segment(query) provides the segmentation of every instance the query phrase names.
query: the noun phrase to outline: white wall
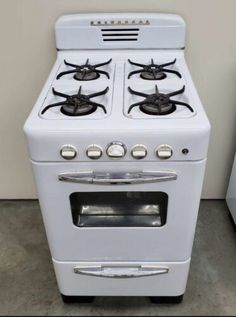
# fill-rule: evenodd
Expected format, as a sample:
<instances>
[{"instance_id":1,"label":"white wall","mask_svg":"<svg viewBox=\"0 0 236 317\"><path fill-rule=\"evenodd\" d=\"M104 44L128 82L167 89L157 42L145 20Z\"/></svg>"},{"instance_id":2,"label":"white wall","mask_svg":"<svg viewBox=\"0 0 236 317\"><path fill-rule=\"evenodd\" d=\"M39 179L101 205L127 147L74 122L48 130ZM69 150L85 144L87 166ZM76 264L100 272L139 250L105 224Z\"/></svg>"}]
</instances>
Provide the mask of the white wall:
<instances>
[{"instance_id":1,"label":"white wall","mask_svg":"<svg viewBox=\"0 0 236 317\"><path fill-rule=\"evenodd\" d=\"M11 0L0 0L0 43L1 47L0 70L0 192L0 198L32 198L36 196L33 180L22 129L23 124L32 107L53 64L56 54L54 38L54 24L57 18L63 14L83 12L97 12L142 11L176 13L182 15L187 23L187 45L186 56L191 72L212 125L212 133L207 170L203 193L203 198L224 198L236 143L235 139L236 135L236 28L236 0L230 0L124 0Z\"/></svg>"}]
</instances>

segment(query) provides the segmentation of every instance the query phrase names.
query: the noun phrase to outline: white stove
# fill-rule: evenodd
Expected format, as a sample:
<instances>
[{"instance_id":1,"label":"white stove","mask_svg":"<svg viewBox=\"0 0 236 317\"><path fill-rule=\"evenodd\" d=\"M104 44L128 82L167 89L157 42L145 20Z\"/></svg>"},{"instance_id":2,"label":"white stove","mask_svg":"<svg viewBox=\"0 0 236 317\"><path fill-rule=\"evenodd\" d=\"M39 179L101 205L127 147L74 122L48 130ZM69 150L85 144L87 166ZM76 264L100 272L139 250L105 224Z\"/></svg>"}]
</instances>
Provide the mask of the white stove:
<instances>
[{"instance_id":1,"label":"white stove","mask_svg":"<svg viewBox=\"0 0 236 317\"><path fill-rule=\"evenodd\" d=\"M56 24L56 35L58 52L57 59L49 77L24 127L27 138L44 221L59 287L65 301L74 300L87 300L94 296L150 296L155 302L180 301L185 291L188 273L209 141L210 126L187 67L184 54L185 34L185 23L179 16L162 14L127 14L84 14L61 17Z\"/></svg>"}]
</instances>

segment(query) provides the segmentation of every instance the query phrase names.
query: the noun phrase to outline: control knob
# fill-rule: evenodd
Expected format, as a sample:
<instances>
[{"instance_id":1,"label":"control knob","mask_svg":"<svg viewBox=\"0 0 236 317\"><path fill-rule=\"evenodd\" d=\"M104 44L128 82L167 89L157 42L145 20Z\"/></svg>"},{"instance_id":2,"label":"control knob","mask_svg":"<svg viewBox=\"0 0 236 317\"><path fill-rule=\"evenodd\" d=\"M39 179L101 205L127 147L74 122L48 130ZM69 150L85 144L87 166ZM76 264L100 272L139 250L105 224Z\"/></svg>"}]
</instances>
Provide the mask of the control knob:
<instances>
[{"instance_id":1,"label":"control knob","mask_svg":"<svg viewBox=\"0 0 236 317\"><path fill-rule=\"evenodd\" d=\"M147 155L147 150L146 146L145 146L141 144L138 144L134 146L131 150L131 154L133 158L138 159L144 159Z\"/></svg>"},{"instance_id":2,"label":"control knob","mask_svg":"<svg viewBox=\"0 0 236 317\"><path fill-rule=\"evenodd\" d=\"M100 158L101 158L101 157L103 153L102 148L100 146L93 144L88 147L86 152L88 157L91 159L96 160Z\"/></svg>"},{"instance_id":3,"label":"control knob","mask_svg":"<svg viewBox=\"0 0 236 317\"><path fill-rule=\"evenodd\" d=\"M160 145L156 150L156 153L157 157L163 160L171 158L173 154L173 150L171 146L166 144L162 144L164 145Z\"/></svg>"},{"instance_id":4,"label":"control knob","mask_svg":"<svg viewBox=\"0 0 236 317\"><path fill-rule=\"evenodd\" d=\"M64 145L61 149L60 153L63 158L67 160L71 160L75 158L77 155L77 151L75 147L71 145Z\"/></svg>"},{"instance_id":5,"label":"control knob","mask_svg":"<svg viewBox=\"0 0 236 317\"><path fill-rule=\"evenodd\" d=\"M126 153L126 148L124 144L120 142L115 141L115 142L110 143L107 148L107 153L108 157L112 158L113 159L119 159L124 157Z\"/></svg>"}]
</instances>

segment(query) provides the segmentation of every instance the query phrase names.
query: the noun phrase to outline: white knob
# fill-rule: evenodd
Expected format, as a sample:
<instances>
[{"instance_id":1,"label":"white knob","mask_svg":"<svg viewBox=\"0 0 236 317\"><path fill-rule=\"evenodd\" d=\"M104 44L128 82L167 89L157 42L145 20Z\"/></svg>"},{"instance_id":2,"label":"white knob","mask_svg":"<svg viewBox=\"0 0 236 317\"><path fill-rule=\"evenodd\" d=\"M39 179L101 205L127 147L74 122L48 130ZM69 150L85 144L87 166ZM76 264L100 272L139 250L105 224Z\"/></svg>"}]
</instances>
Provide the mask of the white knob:
<instances>
[{"instance_id":1,"label":"white knob","mask_svg":"<svg viewBox=\"0 0 236 317\"><path fill-rule=\"evenodd\" d=\"M146 157L147 155L147 149L144 145L140 144L138 144L134 146L131 150L131 154L133 158L138 159L142 159Z\"/></svg>"},{"instance_id":2,"label":"white knob","mask_svg":"<svg viewBox=\"0 0 236 317\"><path fill-rule=\"evenodd\" d=\"M126 153L126 149L125 145L120 142L113 142L108 146L107 150L107 154L110 158L117 159L122 158L124 157Z\"/></svg>"},{"instance_id":3,"label":"white knob","mask_svg":"<svg viewBox=\"0 0 236 317\"><path fill-rule=\"evenodd\" d=\"M60 153L63 158L67 160L71 160L75 158L77 155L77 151L75 147L71 145L64 145L61 150Z\"/></svg>"},{"instance_id":4,"label":"white knob","mask_svg":"<svg viewBox=\"0 0 236 317\"><path fill-rule=\"evenodd\" d=\"M97 145L93 144L94 145L90 145L87 149L87 156L91 159L95 160L98 159L102 156L103 152L101 147Z\"/></svg>"},{"instance_id":5,"label":"white knob","mask_svg":"<svg viewBox=\"0 0 236 317\"><path fill-rule=\"evenodd\" d=\"M166 160L164 159L168 159L173 155L173 151L172 147L166 144L163 144L158 147L156 151L156 155L161 159Z\"/></svg>"}]
</instances>

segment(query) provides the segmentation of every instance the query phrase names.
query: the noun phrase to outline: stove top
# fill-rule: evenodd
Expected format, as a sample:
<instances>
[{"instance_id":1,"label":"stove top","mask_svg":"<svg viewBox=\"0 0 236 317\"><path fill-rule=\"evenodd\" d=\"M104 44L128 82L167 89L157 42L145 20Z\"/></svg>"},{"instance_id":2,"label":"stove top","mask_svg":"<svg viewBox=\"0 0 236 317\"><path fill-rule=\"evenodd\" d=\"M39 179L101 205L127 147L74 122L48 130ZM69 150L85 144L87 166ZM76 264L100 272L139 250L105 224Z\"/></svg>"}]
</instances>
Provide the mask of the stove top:
<instances>
[{"instance_id":1,"label":"stove top","mask_svg":"<svg viewBox=\"0 0 236 317\"><path fill-rule=\"evenodd\" d=\"M62 120L84 120L105 119L115 112L118 117L118 111L120 111L120 116L130 119L151 119L155 120L160 119L168 119L189 118L197 114L196 104L191 99L188 84L185 79L185 70L181 64L182 60L180 57L166 56L164 52L157 54L156 52L140 58L139 54L132 54L136 56L135 61L131 60L131 54L120 55L116 52L111 52L110 56L100 56L99 52L93 52L89 57L81 53L73 53L62 56L58 61L59 66L51 82L51 86L47 94L42 107L39 112L39 117L43 119ZM117 105L117 94L122 97L122 104Z\"/></svg>"}]
</instances>

